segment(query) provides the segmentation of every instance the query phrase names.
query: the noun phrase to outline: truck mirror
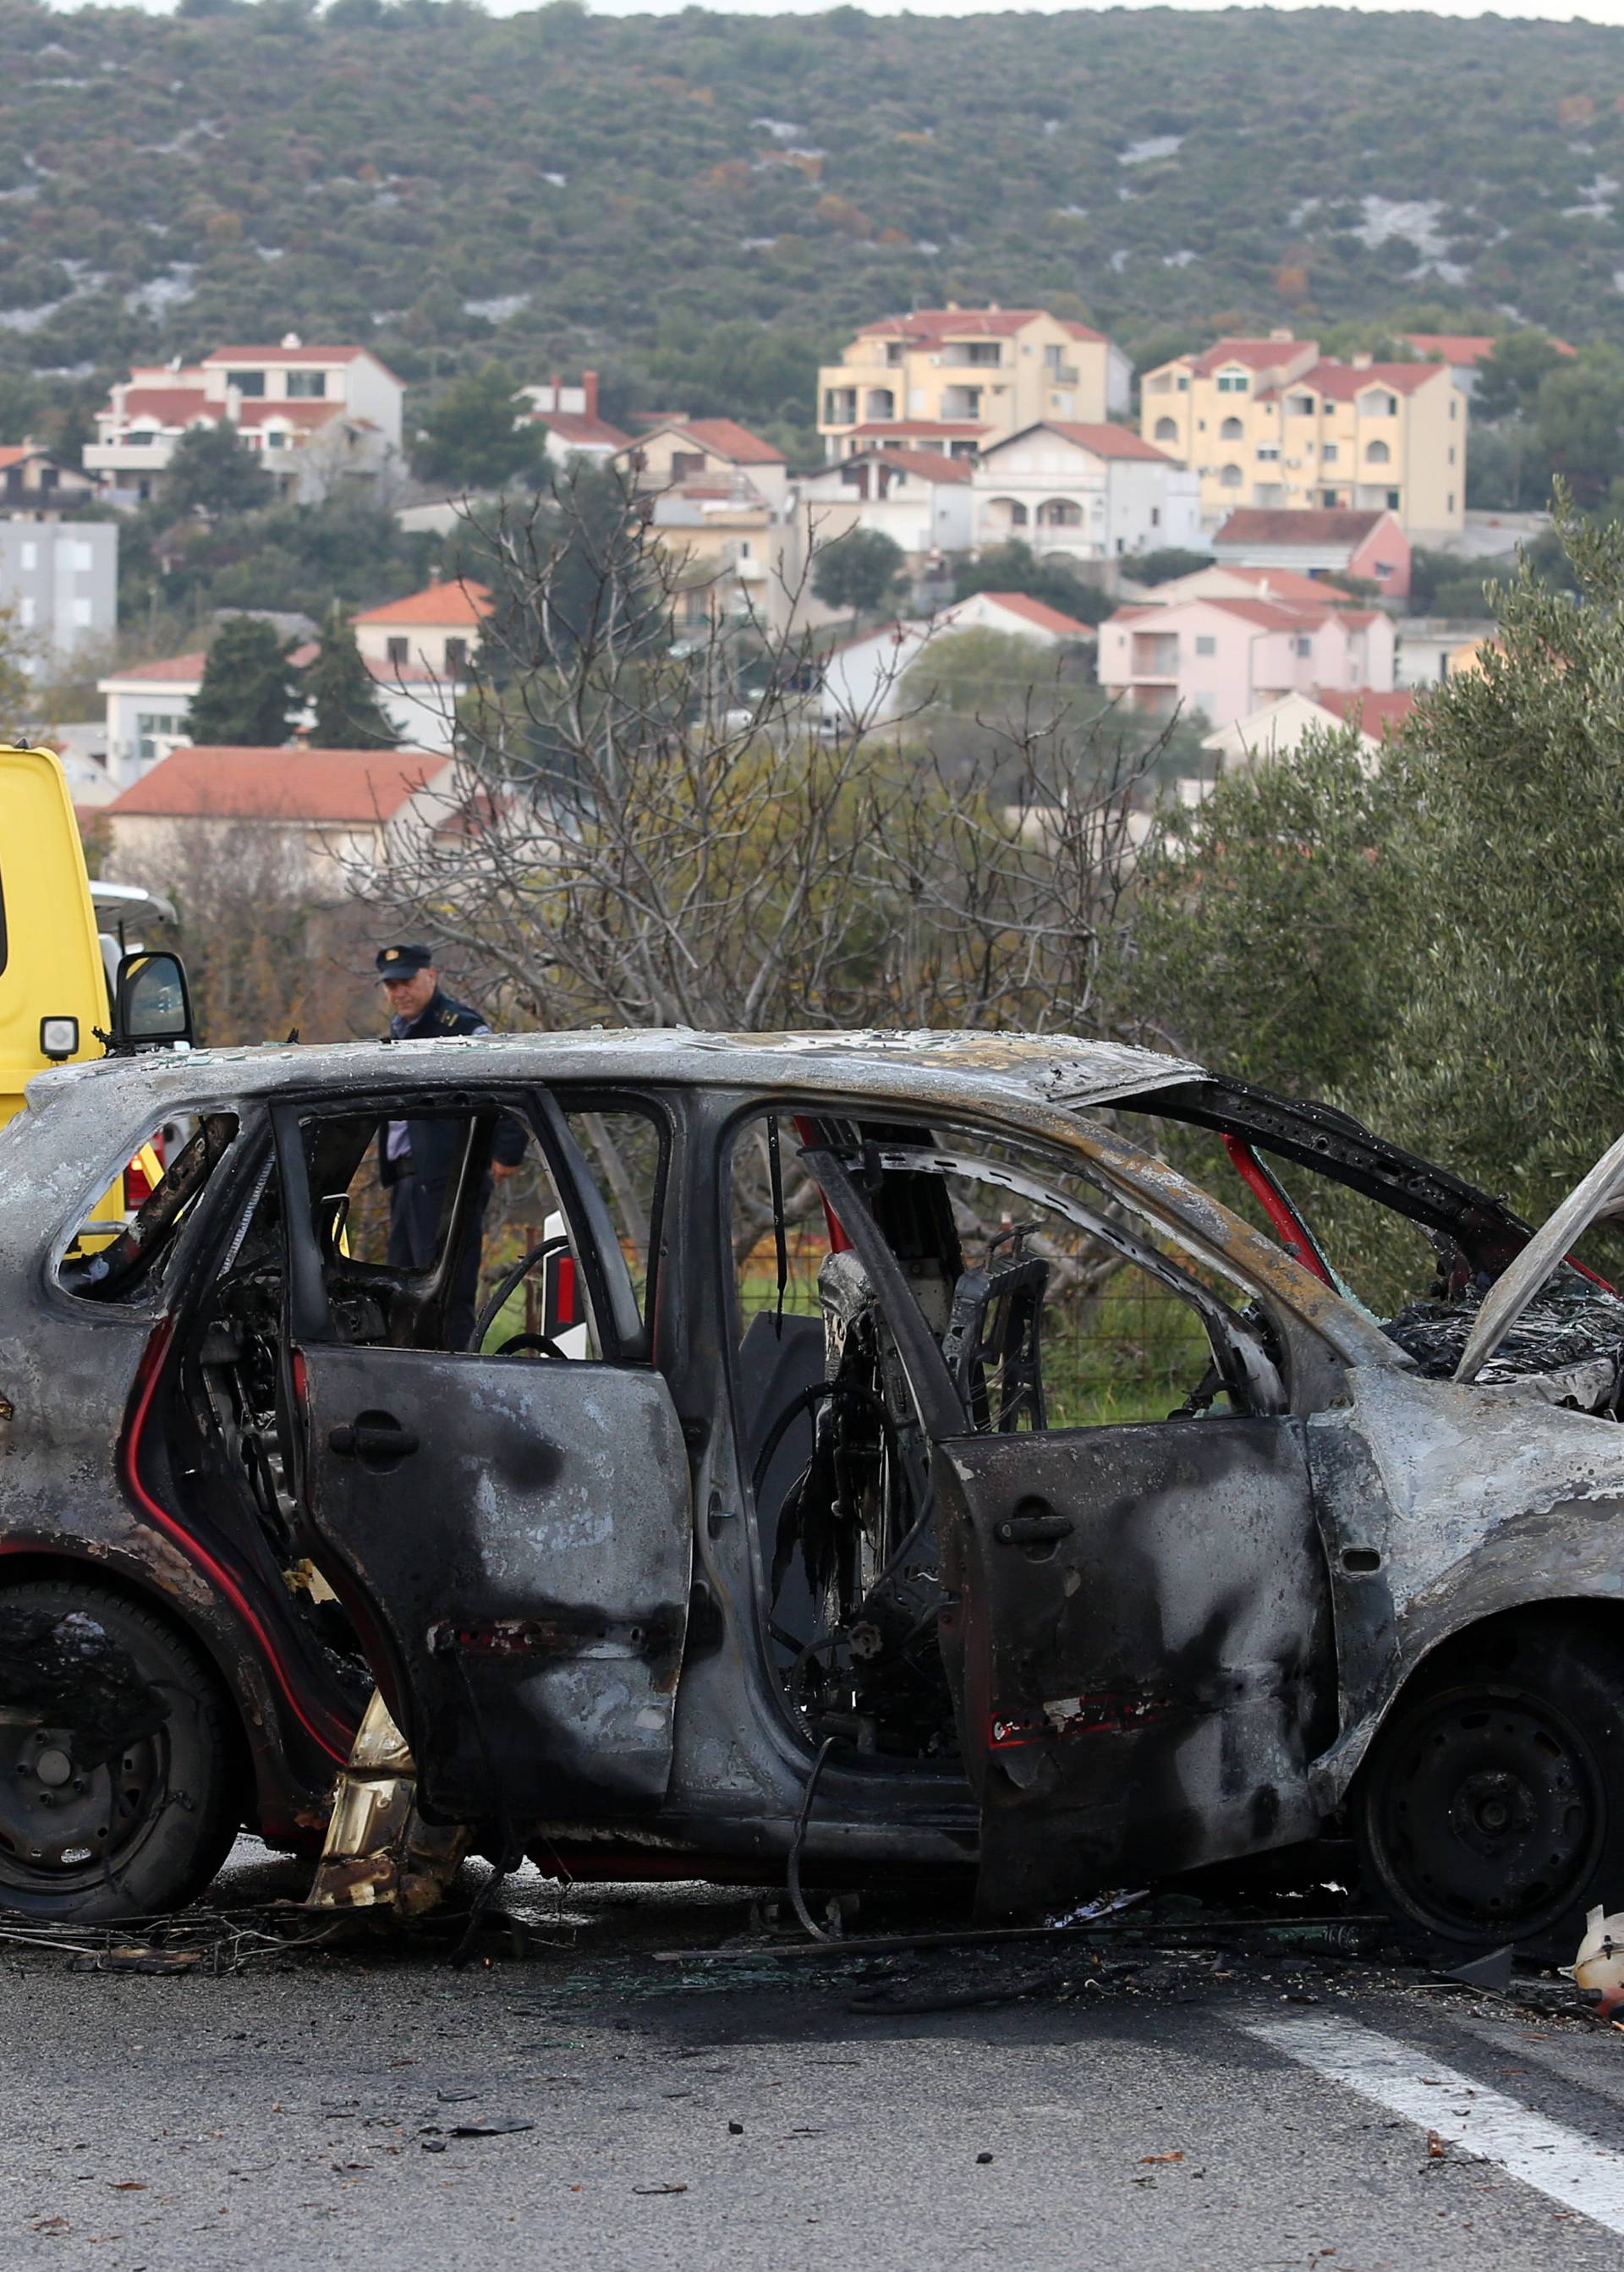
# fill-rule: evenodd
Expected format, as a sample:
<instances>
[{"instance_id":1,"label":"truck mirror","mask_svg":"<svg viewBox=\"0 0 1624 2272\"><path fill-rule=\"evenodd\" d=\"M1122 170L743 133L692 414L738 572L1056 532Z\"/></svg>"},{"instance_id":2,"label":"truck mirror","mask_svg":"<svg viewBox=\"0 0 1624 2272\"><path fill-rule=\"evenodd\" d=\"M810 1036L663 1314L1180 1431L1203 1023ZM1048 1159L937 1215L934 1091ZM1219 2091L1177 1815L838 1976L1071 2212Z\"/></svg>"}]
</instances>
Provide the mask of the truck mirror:
<instances>
[{"instance_id":1,"label":"truck mirror","mask_svg":"<svg viewBox=\"0 0 1624 2272\"><path fill-rule=\"evenodd\" d=\"M160 1047L191 1048L194 1040L191 1013L183 966L178 956L169 952L144 950L123 955L118 965L115 990L113 1052L123 1053Z\"/></svg>"}]
</instances>

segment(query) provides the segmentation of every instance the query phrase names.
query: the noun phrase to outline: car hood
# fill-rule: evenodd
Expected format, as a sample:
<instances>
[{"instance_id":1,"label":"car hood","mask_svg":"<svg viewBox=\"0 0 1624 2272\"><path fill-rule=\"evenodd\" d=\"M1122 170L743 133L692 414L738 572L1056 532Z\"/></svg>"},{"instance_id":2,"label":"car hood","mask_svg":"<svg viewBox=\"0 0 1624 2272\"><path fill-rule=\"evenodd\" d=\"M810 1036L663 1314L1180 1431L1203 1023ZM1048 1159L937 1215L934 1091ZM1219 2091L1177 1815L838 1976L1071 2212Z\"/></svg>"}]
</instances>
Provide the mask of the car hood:
<instances>
[{"instance_id":1,"label":"car hood","mask_svg":"<svg viewBox=\"0 0 1624 2272\"><path fill-rule=\"evenodd\" d=\"M1538 1297L1575 1244L1593 1223L1619 1210L1624 1200L1624 1136L1616 1140L1561 1202L1493 1284L1482 1304L1455 1374L1456 1383L1471 1383L1494 1355L1512 1327Z\"/></svg>"}]
</instances>

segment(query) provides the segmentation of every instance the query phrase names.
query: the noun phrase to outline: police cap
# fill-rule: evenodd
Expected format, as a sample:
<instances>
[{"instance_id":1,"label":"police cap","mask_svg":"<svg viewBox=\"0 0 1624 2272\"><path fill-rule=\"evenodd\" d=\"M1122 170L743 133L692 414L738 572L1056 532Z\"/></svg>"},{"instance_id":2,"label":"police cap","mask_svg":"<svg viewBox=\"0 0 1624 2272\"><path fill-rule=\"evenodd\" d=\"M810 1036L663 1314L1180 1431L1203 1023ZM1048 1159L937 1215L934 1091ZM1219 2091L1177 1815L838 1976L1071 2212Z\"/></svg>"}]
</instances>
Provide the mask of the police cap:
<instances>
[{"instance_id":1,"label":"police cap","mask_svg":"<svg viewBox=\"0 0 1624 2272\"><path fill-rule=\"evenodd\" d=\"M403 943L384 946L376 955L376 964L379 983L398 979L408 979L435 962L430 948L418 943Z\"/></svg>"}]
</instances>

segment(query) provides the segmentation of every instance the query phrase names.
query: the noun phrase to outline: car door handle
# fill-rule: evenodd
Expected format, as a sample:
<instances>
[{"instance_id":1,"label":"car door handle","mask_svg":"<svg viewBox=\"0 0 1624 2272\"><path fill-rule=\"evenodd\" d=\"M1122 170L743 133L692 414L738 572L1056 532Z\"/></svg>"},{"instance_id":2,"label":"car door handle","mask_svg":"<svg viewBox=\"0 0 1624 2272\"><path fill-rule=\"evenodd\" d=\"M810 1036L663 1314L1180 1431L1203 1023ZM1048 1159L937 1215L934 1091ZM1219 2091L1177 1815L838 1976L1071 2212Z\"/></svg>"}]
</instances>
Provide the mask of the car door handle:
<instances>
[{"instance_id":1,"label":"car door handle","mask_svg":"<svg viewBox=\"0 0 1624 2272\"><path fill-rule=\"evenodd\" d=\"M999 1543L1021 1545L1055 1543L1073 1535L1074 1526L1071 1518L1055 1512L1016 1513L998 1522L993 1533Z\"/></svg>"},{"instance_id":2,"label":"car door handle","mask_svg":"<svg viewBox=\"0 0 1624 2272\"><path fill-rule=\"evenodd\" d=\"M369 1456L400 1457L418 1451L420 1440L415 1432L400 1425L382 1425L358 1422L352 1424L341 1424L333 1428L328 1436L329 1448L338 1456L363 1458Z\"/></svg>"}]
</instances>

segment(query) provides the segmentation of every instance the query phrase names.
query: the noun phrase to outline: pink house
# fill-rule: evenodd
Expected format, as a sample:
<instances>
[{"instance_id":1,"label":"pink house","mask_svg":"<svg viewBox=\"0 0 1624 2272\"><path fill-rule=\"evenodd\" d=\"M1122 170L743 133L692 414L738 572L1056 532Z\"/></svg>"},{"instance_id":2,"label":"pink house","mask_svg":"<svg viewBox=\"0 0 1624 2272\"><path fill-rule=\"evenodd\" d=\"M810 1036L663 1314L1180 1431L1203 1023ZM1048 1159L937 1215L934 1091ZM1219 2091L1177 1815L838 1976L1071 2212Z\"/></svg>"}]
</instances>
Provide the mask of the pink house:
<instances>
[{"instance_id":1,"label":"pink house","mask_svg":"<svg viewBox=\"0 0 1624 2272\"><path fill-rule=\"evenodd\" d=\"M1211 539L1217 564L1283 569L1313 577L1346 576L1378 587L1385 598L1403 598L1409 594L1411 571L1411 542L1395 513L1387 509L1302 508L1242 508L1231 512Z\"/></svg>"},{"instance_id":2,"label":"pink house","mask_svg":"<svg viewBox=\"0 0 1624 2272\"><path fill-rule=\"evenodd\" d=\"M1133 709L1160 715L1199 713L1215 729L1243 718L1287 692L1389 691L1395 684L1396 636L1391 618L1381 610L1256 598L1194 597L1167 605L1142 604L1120 609L1099 629L1098 674L1102 686Z\"/></svg>"}]
</instances>

